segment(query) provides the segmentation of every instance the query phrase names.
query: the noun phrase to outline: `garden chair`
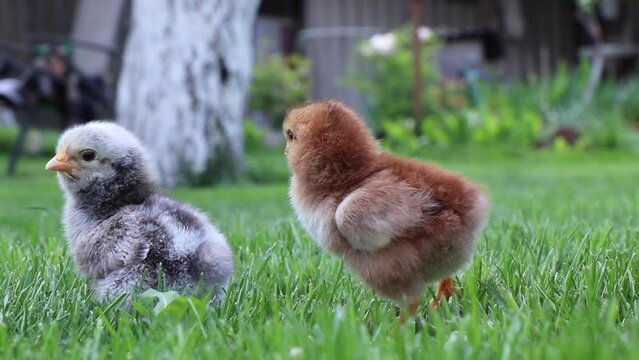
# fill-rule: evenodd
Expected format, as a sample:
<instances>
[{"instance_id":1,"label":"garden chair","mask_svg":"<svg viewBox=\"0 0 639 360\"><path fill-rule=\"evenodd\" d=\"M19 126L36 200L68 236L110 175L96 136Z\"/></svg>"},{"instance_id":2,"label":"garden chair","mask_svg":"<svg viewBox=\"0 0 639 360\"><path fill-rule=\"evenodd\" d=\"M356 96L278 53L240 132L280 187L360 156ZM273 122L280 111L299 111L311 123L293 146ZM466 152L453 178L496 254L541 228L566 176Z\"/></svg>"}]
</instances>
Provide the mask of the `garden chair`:
<instances>
[{"instance_id":1,"label":"garden chair","mask_svg":"<svg viewBox=\"0 0 639 360\"><path fill-rule=\"evenodd\" d=\"M113 115L113 87L109 85L113 76L113 61L118 52L117 41L126 0L78 0L77 7L70 36L44 33L31 34L30 50L34 55L30 63L26 65L17 80L13 81L14 89L9 89L7 79L3 80L5 84L4 91L13 97L5 97L5 103L16 110L19 129L18 135L12 149L7 170L7 175L13 175L25 144L26 135L30 129L52 127L62 130L71 125L93 120L100 106ZM36 111L48 107L52 107L60 118L55 124L47 123L46 117L36 115Z\"/></svg>"}]
</instances>

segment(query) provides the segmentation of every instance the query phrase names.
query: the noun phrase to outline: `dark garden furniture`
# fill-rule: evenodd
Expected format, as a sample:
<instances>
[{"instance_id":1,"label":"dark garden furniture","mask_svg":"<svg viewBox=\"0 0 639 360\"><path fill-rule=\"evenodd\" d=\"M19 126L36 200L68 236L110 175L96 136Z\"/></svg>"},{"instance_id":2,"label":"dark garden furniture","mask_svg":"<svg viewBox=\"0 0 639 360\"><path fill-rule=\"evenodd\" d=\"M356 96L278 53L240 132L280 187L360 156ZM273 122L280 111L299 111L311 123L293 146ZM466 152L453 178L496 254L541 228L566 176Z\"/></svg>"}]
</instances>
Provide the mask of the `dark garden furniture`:
<instances>
[{"instance_id":1,"label":"dark garden furniture","mask_svg":"<svg viewBox=\"0 0 639 360\"><path fill-rule=\"evenodd\" d=\"M14 44L0 43L0 102L15 111L19 129L18 135L13 145L7 169L7 175L13 175L25 144L26 135L31 128L53 128L62 130L72 125L89 121L103 114L113 117L113 72L114 59L118 53L117 40L124 8L125 0L106 1L96 0L79 0L77 6L70 36L42 33L31 34L29 44ZM3 50L29 52L29 61L25 64L19 64L6 55L2 56ZM16 73L14 77L3 77L3 70L5 74Z\"/></svg>"}]
</instances>

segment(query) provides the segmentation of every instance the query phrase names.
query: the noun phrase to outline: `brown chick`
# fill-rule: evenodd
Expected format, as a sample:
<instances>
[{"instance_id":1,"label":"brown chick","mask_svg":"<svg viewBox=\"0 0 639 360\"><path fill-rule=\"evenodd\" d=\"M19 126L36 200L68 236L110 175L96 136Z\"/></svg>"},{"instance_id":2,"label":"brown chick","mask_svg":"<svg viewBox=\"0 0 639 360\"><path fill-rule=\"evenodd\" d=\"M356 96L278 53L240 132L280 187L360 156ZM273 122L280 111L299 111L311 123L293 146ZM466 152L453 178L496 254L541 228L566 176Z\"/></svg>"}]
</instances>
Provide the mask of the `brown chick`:
<instances>
[{"instance_id":1,"label":"brown chick","mask_svg":"<svg viewBox=\"0 0 639 360\"><path fill-rule=\"evenodd\" d=\"M287 142L285 151L292 173L289 195L300 222L321 247L342 258L358 276L378 294L397 302L402 309L400 320L404 321L406 308L414 316L427 283L441 279L436 299L450 296L454 290L451 276L471 259L476 247L476 239L489 211L489 199L476 184L432 164L396 156L380 150L377 142L370 134L364 122L354 111L337 101L325 101L306 104L290 111L282 126Z\"/></svg>"}]
</instances>

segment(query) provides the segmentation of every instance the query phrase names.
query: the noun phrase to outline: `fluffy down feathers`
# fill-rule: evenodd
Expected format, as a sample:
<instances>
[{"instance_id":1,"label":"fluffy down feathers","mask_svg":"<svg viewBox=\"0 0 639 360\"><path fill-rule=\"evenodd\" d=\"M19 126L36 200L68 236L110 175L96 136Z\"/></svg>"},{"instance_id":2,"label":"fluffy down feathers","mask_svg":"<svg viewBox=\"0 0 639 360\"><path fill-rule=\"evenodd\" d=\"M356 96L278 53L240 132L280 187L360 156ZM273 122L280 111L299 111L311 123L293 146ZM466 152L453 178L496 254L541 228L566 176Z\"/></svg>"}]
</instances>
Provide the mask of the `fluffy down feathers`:
<instances>
[{"instance_id":1,"label":"fluffy down feathers","mask_svg":"<svg viewBox=\"0 0 639 360\"><path fill-rule=\"evenodd\" d=\"M232 253L223 235L198 211L158 193L155 187L149 158L141 144L131 133L112 123L94 122L67 130L60 138L57 149L58 153L47 165L47 169L58 171L58 178L65 195L64 228L71 251L78 269L95 283L98 299L111 298L131 291L134 287L145 288L158 286L158 279L163 278L167 287L179 290L191 289L201 284L216 291L221 298L233 270Z\"/></svg>"},{"instance_id":2,"label":"fluffy down feathers","mask_svg":"<svg viewBox=\"0 0 639 360\"><path fill-rule=\"evenodd\" d=\"M378 144L370 135L364 123L352 110L337 102L329 101L307 104L290 112L282 127L287 141L286 155L292 172L290 191L291 202L301 223L319 245L342 258L362 280L379 294L397 301L403 306L413 304L421 298L426 283L450 276L468 262L474 252L478 233L486 218L489 208L489 201L478 186L463 178L431 164L395 156L380 150Z\"/></svg>"}]
</instances>

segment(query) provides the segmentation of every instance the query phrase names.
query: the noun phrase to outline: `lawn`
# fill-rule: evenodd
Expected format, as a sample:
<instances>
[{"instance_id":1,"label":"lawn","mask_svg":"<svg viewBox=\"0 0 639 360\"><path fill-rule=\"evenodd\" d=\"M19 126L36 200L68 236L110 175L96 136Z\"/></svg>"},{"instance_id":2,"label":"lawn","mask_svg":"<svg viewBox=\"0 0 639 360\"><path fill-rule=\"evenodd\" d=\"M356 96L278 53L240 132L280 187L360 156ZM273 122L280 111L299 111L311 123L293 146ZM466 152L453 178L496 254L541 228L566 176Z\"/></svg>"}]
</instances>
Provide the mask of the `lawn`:
<instances>
[{"instance_id":1,"label":"lawn","mask_svg":"<svg viewBox=\"0 0 639 360\"><path fill-rule=\"evenodd\" d=\"M171 194L204 210L229 238L238 265L224 303L203 313L197 306L187 308L181 317L168 310L155 315L151 299L139 298L131 310L94 302L89 284L77 275L70 260L59 223L62 199L53 174L43 171L45 157L22 160L17 177L9 179L0 174L0 358L151 358L158 359L195 358L269 358L378 359L429 358L442 359L639 358L639 163L637 155L618 153L504 153L473 150L423 154L486 185L495 205L473 261L455 280L463 287L463 295L432 312L422 303L419 319L401 327L396 318L396 308L361 285L338 260L319 250L296 221L287 202L287 187L284 181L267 184L172 190ZM285 169L280 154L253 163L267 163L270 169ZM0 169L5 170L7 155L0 155Z\"/></svg>"}]
</instances>

